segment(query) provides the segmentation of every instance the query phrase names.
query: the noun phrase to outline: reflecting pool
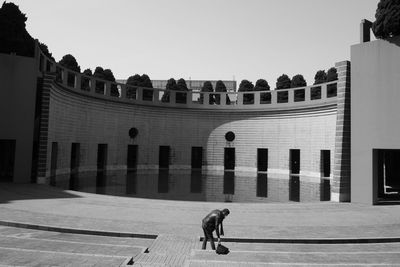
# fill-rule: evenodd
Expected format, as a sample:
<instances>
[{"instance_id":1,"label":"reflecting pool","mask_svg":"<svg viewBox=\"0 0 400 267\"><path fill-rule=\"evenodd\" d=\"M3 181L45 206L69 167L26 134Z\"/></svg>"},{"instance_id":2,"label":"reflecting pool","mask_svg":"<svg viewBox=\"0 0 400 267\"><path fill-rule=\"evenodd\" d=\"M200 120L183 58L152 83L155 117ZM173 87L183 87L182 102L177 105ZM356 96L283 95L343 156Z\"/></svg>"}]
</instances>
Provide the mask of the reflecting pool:
<instances>
[{"instance_id":1,"label":"reflecting pool","mask_svg":"<svg viewBox=\"0 0 400 267\"><path fill-rule=\"evenodd\" d=\"M88 172L73 172L67 175L58 175L50 178L50 184L60 188L85 192L111 195L144 198L172 200L199 201L224 202L285 202L289 201L289 179L276 179L269 177L267 173L241 174L230 171L213 171L191 170L180 171L176 170L161 169L159 170L106 171Z\"/></svg>"}]
</instances>

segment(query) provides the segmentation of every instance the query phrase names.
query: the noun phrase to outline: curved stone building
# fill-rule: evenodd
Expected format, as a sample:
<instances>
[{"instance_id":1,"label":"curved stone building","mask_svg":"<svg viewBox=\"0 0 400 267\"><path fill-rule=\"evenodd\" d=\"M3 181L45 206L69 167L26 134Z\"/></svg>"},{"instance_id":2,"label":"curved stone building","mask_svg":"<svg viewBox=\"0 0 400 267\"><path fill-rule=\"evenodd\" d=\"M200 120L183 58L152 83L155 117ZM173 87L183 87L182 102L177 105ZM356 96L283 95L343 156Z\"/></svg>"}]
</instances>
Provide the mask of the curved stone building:
<instances>
[{"instance_id":1,"label":"curved stone building","mask_svg":"<svg viewBox=\"0 0 400 267\"><path fill-rule=\"evenodd\" d=\"M349 89L349 62L336 63L339 76L338 81L300 88L259 92L243 92L209 93L168 91L161 89L139 88L97 79L66 69L49 59L37 48L35 59L31 59L10 55L1 55L1 63L14 64L15 68L2 67L2 81L7 79L22 95L4 95L11 100L2 116L16 112L15 103L23 106L26 101L30 106L30 111L17 110L20 117L12 120L30 125L24 126L16 125L8 136L1 136L4 158L14 157L14 168L7 170L14 182L30 182L57 184L69 179L70 189L77 178L81 184L94 177L102 177L125 176L127 185L132 171L138 176L168 172L167 177L184 175L176 184L176 193L183 193L179 184L191 180L190 184L196 184L195 178L189 174L194 170L200 171L199 190L203 195L199 200L222 201L317 201L324 200L349 201L349 165L345 163L349 156L346 151L349 147L348 133L346 129L346 93ZM20 150L19 146L20 140L32 140ZM4 159L2 167L5 171L10 164ZM111 88L118 88L118 95L111 93ZM201 187L206 185L208 189L204 193ZM29 81L22 81L19 77L26 77ZM17 131L22 137L14 138ZM201 185L204 174L208 177ZM175 182L167 180L167 185ZM12 94L8 91L1 94ZM26 126L28 131L22 130Z\"/></svg>"}]
</instances>

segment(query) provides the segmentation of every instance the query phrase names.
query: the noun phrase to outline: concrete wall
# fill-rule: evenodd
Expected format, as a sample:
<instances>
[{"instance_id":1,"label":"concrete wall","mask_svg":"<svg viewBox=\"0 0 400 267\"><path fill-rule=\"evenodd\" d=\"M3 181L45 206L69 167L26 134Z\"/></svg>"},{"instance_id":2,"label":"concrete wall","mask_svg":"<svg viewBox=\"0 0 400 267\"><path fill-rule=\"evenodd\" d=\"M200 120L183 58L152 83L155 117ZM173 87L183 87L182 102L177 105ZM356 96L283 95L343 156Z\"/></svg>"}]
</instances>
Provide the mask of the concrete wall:
<instances>
[{"instance_id":1,"label":"concrete wall","mask_svg":"<svg viewBox=\"0 0 400 267\"><path fill-rule=\"evenodd\" d=\"M335 146L336 104L317 105L299 109L265 110L242 110L232 111L172 108L123 103L77 93L53 83L50 93L47 160L46 177L50 176L51 143L58 142L57 174L69 174L71 143L75 142L80 143L80 171L96 171L97 145L101 143L108 144L108 170L126 169L127 153L127 144L138 144L139 169L158 169L159 145L171 146L170 169L190 169L191 159L191 147L200 146L204 148L203 164L205 169L223 171L224 147L236 147L236 172L251 173L255 178L257 163L257 148L269 148L269 178L282 180L287 184L289 176L289 149L301 149L301 201L312 200L319 200L320 164L320 150L331 150L331 165L333 170L333 155ZM232 142L227 142L224 136L227 131L233 131L237 138ZM127 133L132 126L139 130L138 136L132 140ZM219 188L223 185L219 181L207 181L216 183ZM242 190L248 190L245 185Z\"/></svg>"},{"instance_id":2,"label":"concrete wall","mask_svg":"<svg viewBox=\"0 0 400 267\"><path fill-rule=\"evenodd\" d=\"M372 149L400 149L400 38L395 38L389 41L379 40L359 44L351 47L351 86L352 90L351 109L351 149L352 153L351 158L351 190L352 202L366 203L370 204L376 201L377 184L373 182L373 178Z\"/></svg>"},{"instance_id":3,"label":"concrete wall","mask_svg":"<svg viewBox=\"0 0 400 267\"><path fill-rule=\"evenodd\" d=\"M37 73L37 62L34 58L30 58L11 55L0 54L0 82L1 86L0 91L0 139L11 139L16 140L16 148L14 172L14 177L13 181L18 183L25 182L29 182L31 178L31 167L33 140L35 105Z\"/></svg>"}]
</instances>

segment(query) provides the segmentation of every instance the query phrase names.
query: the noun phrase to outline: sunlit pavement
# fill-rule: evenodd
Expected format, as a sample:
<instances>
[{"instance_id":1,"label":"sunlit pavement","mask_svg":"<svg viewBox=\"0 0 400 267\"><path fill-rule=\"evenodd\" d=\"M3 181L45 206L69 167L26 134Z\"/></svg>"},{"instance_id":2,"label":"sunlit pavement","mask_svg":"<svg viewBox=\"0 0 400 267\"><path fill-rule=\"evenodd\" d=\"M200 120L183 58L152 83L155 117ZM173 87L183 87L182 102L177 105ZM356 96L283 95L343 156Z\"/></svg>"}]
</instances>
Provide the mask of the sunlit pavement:
<instances>
[{"instance_id":1,"label":"sunlit pavement","mask_svg":"<svg viewBox=\"0 0 400 267\"><path fill-rule=\"evenodd\" d=\"M233 266L330 265L363 266L367 264L394 266L400 261L400 205L378 206L326 202L314 203L274 203L266 204L244 203L221 203L155 200L108 196L71 191L66 191L42 185L25 184L21 185L0 183L0 219L2 226L0 230L0 264L25 266L42 265L96 265L112 266L130 264L146 266ZM209 249L205 251L200 250L201 220L209 211L216 208L229 208L231 213L224 222L224 228L227 240L223 243L230 248L231 252L224 256L217 255ZM61 229L64 233L41 230L56 230ZM111 237L120 234L131 237Z\"/></svg>"}]
</instances>

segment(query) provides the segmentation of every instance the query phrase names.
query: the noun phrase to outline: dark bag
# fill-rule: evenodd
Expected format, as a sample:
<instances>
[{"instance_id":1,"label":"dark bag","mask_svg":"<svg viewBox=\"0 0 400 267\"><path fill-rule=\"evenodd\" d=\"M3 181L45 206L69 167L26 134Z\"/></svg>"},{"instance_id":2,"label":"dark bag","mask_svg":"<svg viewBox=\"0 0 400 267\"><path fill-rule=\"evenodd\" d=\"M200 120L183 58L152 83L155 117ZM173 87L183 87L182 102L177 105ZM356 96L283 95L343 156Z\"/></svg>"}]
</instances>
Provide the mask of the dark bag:
<instances>
[{"instance_id":1,"label":"dark bag","mask_svg":"<svg viewBox=\"0 0 400 267\"><path fill-rule=\"evenodd\" d=\"M226 247L220 244L218 244L216 251L217 254L225 255L229 253L229 249Z\"/></svg>"}]
</instances>

